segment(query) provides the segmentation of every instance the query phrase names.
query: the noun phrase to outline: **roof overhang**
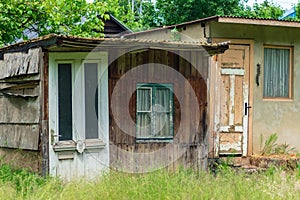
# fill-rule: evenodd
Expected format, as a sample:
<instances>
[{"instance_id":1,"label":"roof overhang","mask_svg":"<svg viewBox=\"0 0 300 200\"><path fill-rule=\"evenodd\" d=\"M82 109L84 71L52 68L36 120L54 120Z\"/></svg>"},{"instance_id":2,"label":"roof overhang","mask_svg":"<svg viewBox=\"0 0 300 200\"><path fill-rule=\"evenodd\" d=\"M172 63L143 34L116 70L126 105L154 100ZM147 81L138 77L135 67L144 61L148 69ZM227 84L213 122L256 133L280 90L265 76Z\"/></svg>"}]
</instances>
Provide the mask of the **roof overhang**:
<instances>
[{"instance_id":1,"label":"roof overhang","mask_svg":"<svg viewBox=\"0 0 300 200\"><path fill-rule=\"evenodd\" d=\"M116 38L89 38L70 36L50 34L45 36L30 40L14 44L0 48L0 59L6 53L27 51L32 48L41 47L44 51L53 52L80 51L84 52L95 51L103 51L107 50L123 48L130 49L161 49L165 50L188 51L201 51L206 52L211 55L222 53L229 48L228 43L217 44L213 44L194 42L171 41L149 40L132 39Z\"/></svg>"},{"instance_id":2,"label":"roof overhang","mask_svg":"<svg viewBox=\"0 0 300 200\"><path fill-rule=\"evenodd\" d=\"M138 32L126 34L125 33L124 37L129 37L137 35L142 35L142 34L154 32L162 30L184 27L185 26L200 23L212 22L227 23L237 24L252 25L274 26L284 27L299 28L300 26L300 21L287 20L279 19L256 18L245 17L225 16L211 16L213 17L204 18L183 23L167 26L162 27L154 29Z\"/></svg>"},{"instance_id":3,"label":"roof overhang","mask_svg":"<svg viewBox=\"0 0 300 200\"><path fill-rule=\"evenodd\" d=\"M220 23L227 23L238 24L255 25L274 26L284 27L299 28L300 28L300 23L299 21L285 20L272 19L262 18L248 18L238 17L222 16L224 17L219 16L217 18L216 16L216 21Z\"/></svg>"}]
</instances>

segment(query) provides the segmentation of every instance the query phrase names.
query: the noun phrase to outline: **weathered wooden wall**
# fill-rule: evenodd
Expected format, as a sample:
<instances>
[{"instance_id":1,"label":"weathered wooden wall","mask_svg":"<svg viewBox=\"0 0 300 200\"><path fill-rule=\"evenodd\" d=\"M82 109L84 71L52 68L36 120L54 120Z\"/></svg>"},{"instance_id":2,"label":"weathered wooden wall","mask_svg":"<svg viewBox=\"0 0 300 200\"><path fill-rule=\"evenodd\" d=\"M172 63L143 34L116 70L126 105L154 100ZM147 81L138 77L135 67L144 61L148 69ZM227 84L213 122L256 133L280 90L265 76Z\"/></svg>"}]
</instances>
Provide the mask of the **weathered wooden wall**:
<instances>
[{"instance_id":1,"label":"weathered wooden wall","mask_svg":"<svg viewBox=\"0 0 300 200\"><path fill-rule=\"evenodd\" d=\"M31 159L27 159L29 166L32 162L32 168L36 169L36 164L41 162L37 160L40 140L40 124L41 106L40 95L41 91L40 78L40 68L43 64L42 59L43 51L39 48L35 49L32 49L27 52L22 52L8 53L4 55L4 59L0 61L0 142L1 153L7 151L6 148L11 148L9 152L10 157L14 154L17 158L21 149L28 150L34 150L32 151L24 151L23 153L26 158L26 152L30 152L28 155L34 154Z\"/></svg>"},{"instance_id":2,"label":"weathered wooden wall","mask_svg":"<svg viewBox=\"0 0 300 200\"><path fill-rule=\"evenodd\" d=\"M208 57L198 52L175 52L151 49L143 51L127 53L122 55L117 59L110 57L109 74L110 121L110 162L112 167L124 169L133 172L138 172L147 171L146 167L152 168L159 159L170 159L166 162L169 169L176 169L180 166L197 169L205 168L206 156L206 143L205 139L206 133L207 88L206 83L208 64ZM175 109L174 118L174 137L173 142L137 142L135 137L136 131L135 126L127 127L125 131L117 125L115 118L116 114L122 116L124 109L120 107L124 105L123 97L136 90L136 84L141 81L145 83L172 83L174 91L174 105ZM136 92L133 92L128 105L131 119L134 123L136 119ZM174 69L177 73L171 73L167 70L163 68L159 70L159 79L157 72L153 71L153 63L159 63ZM148 64L144 71L129 72L136 67L144 65ZM119 92L113 96L116 99L112 105L112 96L118 83ZM136 159L134 155L138 153L142 156L142 163ZM195 98L199 105L194 105L192 95L196 95ZM120 119L126 123L128 118ZM117 112L112 113L112 106ZM124 78L125 73L128 77ZM174 145L169 148L170 144ZM164 166L155 166L158 167L166 167ZM198 108L200 112L196 112Z\"/></svg>"}]
</instances>

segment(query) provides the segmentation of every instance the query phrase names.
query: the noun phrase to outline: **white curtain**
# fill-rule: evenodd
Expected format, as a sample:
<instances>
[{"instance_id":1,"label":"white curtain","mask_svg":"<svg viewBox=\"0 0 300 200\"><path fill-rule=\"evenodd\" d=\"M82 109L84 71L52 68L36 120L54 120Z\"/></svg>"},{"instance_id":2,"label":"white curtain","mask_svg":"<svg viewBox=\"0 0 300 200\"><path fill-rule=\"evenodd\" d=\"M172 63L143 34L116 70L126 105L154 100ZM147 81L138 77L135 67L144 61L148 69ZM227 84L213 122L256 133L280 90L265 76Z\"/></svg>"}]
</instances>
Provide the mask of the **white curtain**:
<instances>
[{"instance_id":1,"label":"white curtain","mask_svg":"<svg viewBox=\"0 0 300 200\"><path fill-rule=\"evenodd\" d=\"M171 108L170 90L167 88L157 88L155 91L155 135L161 137L169 136L171 135L170 126Z\"/></svg>"},{"instance_id":2,"label":"white curtain","mask_svg":"<svg viewBox=\"0 0 300 200\"><path fill-rule=\"evenodd\" d=\"M161 87L153 87L149 88L138 88L137 93L137 138L141 137L144 138L153 138L162 137L160 138L172 136L172 129L171 125L172 115L172 109L171 90L167 88Z\"/></svg>"},{"instance_id":3,"label":"white curtain","mask_svg":"<svg viewBox=\"0 0 300 200\"><path fill-rule=\"evenodd\" d=\"M137 137L146 137L150 135L151 135L151 89L145 88L139 88L137 91Z\"/></svg>"},{"instance_id":4,"label":"white curtain","mask_svg":"<svg viewBox=\"0 0 300 200\"><path fill-rule=\"evenodd\" d=\"M288 97L289 95L289 73L290 67L289 69L290 63L290 50L288 49L265 48L264 53L264 97Z\"/></svg>"}]
</instances>

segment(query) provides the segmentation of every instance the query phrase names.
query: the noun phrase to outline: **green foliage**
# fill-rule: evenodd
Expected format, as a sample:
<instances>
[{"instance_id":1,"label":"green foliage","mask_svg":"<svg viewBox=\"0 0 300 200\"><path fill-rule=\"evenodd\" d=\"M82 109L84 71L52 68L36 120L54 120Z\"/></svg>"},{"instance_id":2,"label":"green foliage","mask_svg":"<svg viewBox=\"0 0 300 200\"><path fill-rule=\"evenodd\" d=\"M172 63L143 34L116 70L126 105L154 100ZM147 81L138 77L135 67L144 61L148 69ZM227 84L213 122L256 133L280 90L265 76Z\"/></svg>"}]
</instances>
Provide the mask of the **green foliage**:
<instances>
[{"instance_id":1,"label":"green foliage","mask_svg":"<svg viewBox=\"0 0 300 200\"><path fill-rule=\"evenodd\" d=\"M181 35L180 34L176 28L175 26L173 30L171 30L171 40L174 41L180 41L181 39Z\"/></svg>"},{"instance_id":2,"label":"green foliage","mask_svg":"<svg viewBox=\"0 0 300 200\"><path fill-rule=\"evenodd\" d=\"M235 15L238 11L242 9L242 3L245 1L237 0L217 0L213 1L209 0L156 0L156 7L158 14L157 21L158 25L167 25L176 24L184 22L217 15Z\"/></svg>"},{"instance_id":3,"label":"green foliage","mask_svg":"<svg viewBox=\"0 0 300 200\"><path fill-rule=\"evenodd\" d=\"M105 13L109 12L130 28L135 31L159 26L175 24L216 15L225 15L251 17L278 18L283 12L281 8L272 2L266 0L261 4L255 3L253 7L244 7L245 0L217 0L213 1L209 0L159 0L155 1L147 0L96 0L92 3L88 3L84 0L14 0L8 1L0 0L0 21L1 25L0 36L0 46L12 42L17 38L27 39L23 32L25 29L36 32L41 36L52 33L90 37L101 37L104 24L103 21L110 17ZM296 10L299 14L299 5Z\"/></svg>"},{"instance_id":4,"label":"green foliage","mask_svg":"<svg viewBox=\"0 0 300 200\"><path fill-rule=\"evenodd\" d=\"M296 148L294 147L290 148L290 145L285 143L284 144L280 144L275 147L274 152L276 154L288 154L293 151L295 151Z\"/></svg>"},{"instance_id":5,"label":"green foliage","mask_svg":"<svg viewBox=\"0 0 300 200\"><path fill-rule=\"evenodd\" d=\"M14 0L8 1L0 0L0 21L1 25L0 36L0 45L6 44L14 41L18 38L27 39L23 32L25 29L36 32L40 35L45 35L51 33L82 36L92 36L99 37L103 35L99 32L103 30L104 26L103 20L108 19L109 15L105 14L109 11L108 6L109 1L101 2L87 3L86 0L67 0L63 1L59 0ZM85 19L83 24L83 19ZM97 29L97 31L93 30Z\"/></svg>"},{"instance_id":6,"label":"green foliage","mask_svg":"<svg viewBox=\"0 0 300 200\"><path fill-rule=\"evenodd\" d=\"M154 1L146 0L142 1L138 0L133 1L134 5L132 8L131 1L125 0L119 0L119 6L123 7L123 11L114 13L120 17L130 14L132 17L127 18L136 23L135 26L127 25L134 29L147 28L168 25L177 24L202 18L219 15L224 16L223 15L262 18L272 18L276 19L281 16L284 12L280 6L270 1L266 0L259 5L256 1L253 6L245 6L246 0L217 0L213 1L209 0L158 0ZM129 22L123 21L127 24Z\"/></svg>"},{"instance_id":7,"label":"green foliage","mask_svg":"<svg viewBox=\"0 0 300 200\"><path fill-rule=\"evenodd\" d=\"M1 175L0 178L0 199L15 199L19 200L24 199L51 199L55 200L66 199L143 199L238 199L297 199L300 194L299 182L297 176L292 173L286 173L282 171L273 169L269 171L251 175L225 170L215 176L208 173L202 173L198 174L191 170L180 169L175 172L169 172L165 170L158 171L142 175L140 174L126 174L113 171L105 175L98 180L91 181L79 180L67 183L62 183L56 179L50 178L44 180L33 174L26 172L15 172L5 165L0 168ZM18 186L15 183L13 176L18 176L23 179ZM31 180L27 182L23 180Z\"/></svg>"},{"instance_id":8,"label":"green foliage","mask_svg":"<svg viewBox=\"0 0 300 200\"><path fill-rule=\"evenodd\" d=\"M285 155L290 153L296 149L295 147L290 148L290 145L285 143L283 144L278 144L276 143L278 138L277 134L275 133L269 136L265 142L263 147L261 150L260 154L263 155L270 155L274 154L279 155ZM260 140L262 147L262 143L263 139L262 134Z\"/></svg>"},{"instance_id":9,"label":"green foliage","mask_svg":"<svg viewBox=\"0 0 300 200\"><path fill-rule=\"evenodd\" d=\"M0 22L1 26L0 33L0 44L13 41L17 38L22 37L22 32L25 28L29 27L29 24L33 24L36 20L43 17L41 10L38 6L39 2L33 0L29 1L23 0L14 0L8 1L0 0Z\"/></svg>"},{"instance_id":10,"label":"green foliage","mask_svg":"<svg viewBox=\"0 0 300 200\"><path fill-rule=\"evenodd\" d=\"M107 0L102 0L103 2L107 2L109 8L109 12L112 14L119 20L123 23L129 28L133 30L137 30L141 28L141 23L137 13L133 11L132 12L132 7L130 2L127 0L112 0L109 2L105 1Z\"/></svg>"},{"instance_id":11,"label":"green foliage","mask_svg":"<svg viewBox=\"0 0 300 200\"><path fill-rule=\"evenodd\" d=\"M294 20L300 20L300 1L299 3L295 5L296 17Z\"/></svg>"},{"instance_id":12,"label":"green foliage","mask_svg":"<svg viewBox=\"0 0 300 200\"><path fill-rule=\"evenodd\" d=\"M23 198L30 194L32 191L45 184L47 180L33 173L31 173L25 170L15 170L11 167L8 165L1 165L0 170L0 185L4 185L2 184L8 185L14 190L13 194L19 196ZM0 194L0 198L1 200L1 196Z\"/></svg>"},{"instance_id":13,"label":"green foliage","mask_svg":"<svg viewBox=\"0 0 300 200\"><path fill-rule=\"evenodd\" d=\"M263 3L259 4L256 1L252 7L246 6L245 9L241 10L237 13L237 15L245 17L264 18L266 18L277 19L283 15L284 11L280 6L276 4L271 1L265 0Z\"/></svg>"},{"instance_id":14,"label":"green foliage","mask_svg":"<svg viewBox=\"0 0 300 200\"><path fill-rule=\"evenodd\" d=\"M273 134L271 134L267 140L265 142L263 148L260 153L262 154L260 155L269 155L273 153L274 153L274 149L276 146L277 145L276 142L278 138L277 134L275 133ZM261 140L262 142L262 138L261 136Z\"/></svg>"},{"instance_id":15,"label":"green foliage","mask_svg":"<svg viewBox=\"0 0 300 200\"><path fill-rule=\"evenodd\" d=\"M108 12L107 3L101 2L87 3L86 0L70 0L66 1L56 0L44 0L42 6L44 14L45 13L44 20L39 20L38 22L39 32L43 35L51 33L65 34L81 36L90 36L99 37L102 35L98 32L103 30L104 24L103 20L108 19L108 15L104 13ZM93 31L93 29L97 29L99 31Z\"/></svg>"}]
</instances>

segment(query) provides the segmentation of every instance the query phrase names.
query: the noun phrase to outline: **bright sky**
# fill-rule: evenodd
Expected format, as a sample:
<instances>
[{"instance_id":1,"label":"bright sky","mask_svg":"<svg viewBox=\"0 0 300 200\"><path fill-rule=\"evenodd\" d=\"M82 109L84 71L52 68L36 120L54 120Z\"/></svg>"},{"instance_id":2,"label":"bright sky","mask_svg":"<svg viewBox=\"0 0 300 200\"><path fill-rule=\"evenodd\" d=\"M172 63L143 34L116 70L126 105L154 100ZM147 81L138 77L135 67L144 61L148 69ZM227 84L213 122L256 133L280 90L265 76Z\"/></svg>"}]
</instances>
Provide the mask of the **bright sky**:
<instances>
[{"instance_id":1,"label":"bright sky","mask_svg":"<svg viewBox=\"0 0 300 200\"><path fill-rule=\"evenodd\" d=\"M273 0L274 3L280 5L284 10L292 8L293 5L298 3L299 0ZM248 0L248 1L247 5L252 6L255 2L259 3L259 4L263 2L265 0Z\"/></svg>"}]
</instances>

